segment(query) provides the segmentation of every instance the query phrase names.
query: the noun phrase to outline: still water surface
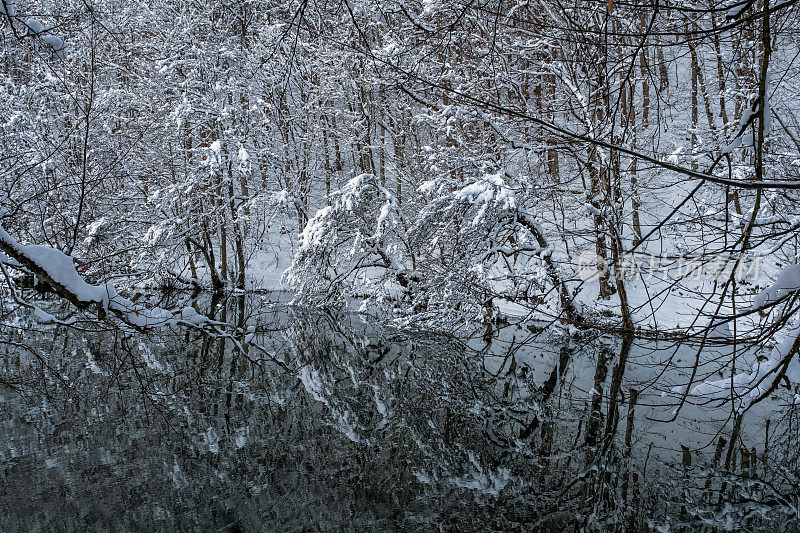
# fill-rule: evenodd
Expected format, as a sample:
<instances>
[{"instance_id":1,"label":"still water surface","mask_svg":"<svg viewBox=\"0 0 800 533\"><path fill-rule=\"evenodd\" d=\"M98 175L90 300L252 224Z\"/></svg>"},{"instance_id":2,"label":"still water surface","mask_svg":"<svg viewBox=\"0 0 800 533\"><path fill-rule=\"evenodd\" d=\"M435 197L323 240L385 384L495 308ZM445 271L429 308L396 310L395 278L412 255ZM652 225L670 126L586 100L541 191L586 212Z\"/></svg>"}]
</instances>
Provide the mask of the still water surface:
<instances>
[{"instance_id":1,"label":"still water surface","mask_svg":"<svg viewBox=\"0 0 800 533\"><path fill-rule=\"evenodd\" d=\"M285 294L264 296L233 296L219 302L193 302L198 309L239 327L240 333L223 340L181 331L123 336L119 331L8 330L0 358L0 531L164 530L209 531L358 531L657 530L690 530L711 523L720 530L797 530L797 426L787 393L745 415L730 447L734 423L729 406L686 405L674 416L674 398L662 393L683 379L696 359L696 347L662 342L587 336L572 340L535 332L525 325L505 327L491 342L375 326L369 318L350 312L310 311L287 305ZM711 375L732 356L727 348L706 348L701 354L701 373ZM264 349L233 349L253 340Z\"/></svg>"}]
</instances>

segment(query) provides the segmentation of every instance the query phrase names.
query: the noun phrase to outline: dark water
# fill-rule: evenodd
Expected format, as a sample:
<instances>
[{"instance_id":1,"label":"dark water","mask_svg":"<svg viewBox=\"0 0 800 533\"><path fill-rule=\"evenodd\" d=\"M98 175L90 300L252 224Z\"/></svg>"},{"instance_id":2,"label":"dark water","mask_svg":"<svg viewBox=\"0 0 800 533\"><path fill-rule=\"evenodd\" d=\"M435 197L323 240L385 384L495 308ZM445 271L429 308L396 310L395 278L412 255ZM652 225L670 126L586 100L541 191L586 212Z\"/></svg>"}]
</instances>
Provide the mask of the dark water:
<instances>
[{"instance_id":1,"label":"dark water","mask_svg":"<svg viewBox=\"0 0 800 533\"><path fill-rule=\"evenodd\" d=\"M730 446L734 423L723 407L688 406L674 422L659 421L672 411L659 393L682 373L680 364L662 376L660 361L684 348L595 337L573 340L532 335L522 324L489 343L379 327L357 314L303 310L258 295L195 305L242 330L223 341L183 330L147 335L124 335L118 331L47 329L21 321L3 330L0 364L0 531L331 531L684 530L798 530L798 433L795 409L780 401L743 419ZM248 333L267 351L233 349ZM637 406L631 410L633 389L638 393Z\"/></svg>"}]
</instances>

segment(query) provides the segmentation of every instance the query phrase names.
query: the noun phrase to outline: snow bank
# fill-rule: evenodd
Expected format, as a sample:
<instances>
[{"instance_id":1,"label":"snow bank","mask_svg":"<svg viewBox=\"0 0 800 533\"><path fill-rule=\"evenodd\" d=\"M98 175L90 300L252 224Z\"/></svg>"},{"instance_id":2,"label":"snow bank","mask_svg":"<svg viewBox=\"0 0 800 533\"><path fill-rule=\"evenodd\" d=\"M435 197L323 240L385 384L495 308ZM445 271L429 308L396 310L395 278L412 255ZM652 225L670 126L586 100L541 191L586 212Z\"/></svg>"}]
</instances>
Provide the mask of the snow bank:
<instances>
[{"instance_id":1,"label":"snow bank","mask_svg":"<svg viewBox=\"0 0 800 533\"><path fill-rule=\"evenodd\" d=\"M748 408L755 401L766 393L775 383L784 368L787 380L793 383L800 383L800 359L793 348L800 338L800 320L796 316L793 325L788 328L783 338L770 352L766 359L758 359L751 367L749 372L745 372L719 380L707 381L692 388L688 395L693 397L716 400L725 400L734 399L740 412ZM800 265L790 265L782 270L773 284L756 295L753 307L757 309L776 301L782 297L800 289ZM680 395L685 391L685 387L676 387L671 390Z\"/></svg>"},{"instance_id":2,"label":"snow bank","mask_svg":"<svg viewBox=\"0 0 800 533\"><path fill-rule=\"evenodd\" d=\"M773 285L757 294L754 301L754 308L761 308L768 304L776 302L781 298L791 293L800 289L800 265L790 265L781 271Z\"/></svg>"}]
</instances>

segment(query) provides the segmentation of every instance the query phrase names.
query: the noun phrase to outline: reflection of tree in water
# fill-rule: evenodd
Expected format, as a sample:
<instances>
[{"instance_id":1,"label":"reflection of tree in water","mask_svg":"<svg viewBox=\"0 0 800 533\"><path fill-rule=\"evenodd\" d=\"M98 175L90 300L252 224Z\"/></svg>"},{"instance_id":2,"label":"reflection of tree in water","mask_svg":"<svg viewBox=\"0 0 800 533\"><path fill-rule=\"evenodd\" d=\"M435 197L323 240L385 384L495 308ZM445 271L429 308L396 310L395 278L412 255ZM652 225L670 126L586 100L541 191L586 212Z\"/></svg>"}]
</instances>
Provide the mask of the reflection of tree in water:
<instances>
[{"instance_id":1,"label":"reflection of tree in water","mask_svg":"<svg viewBox=\"0 0 800 533\"><path fill-rule=\"evenodd\" d=\"M4 388L0 446L3 481L0 491L0 528L94 529L393 530L557 529L584 526L597 529L646 529L650 525L735 516L751 527L791 527L790 512L798 498L788 490L797 473L796 420L786 417L773 432L768 458L732 457L724 475L703 465L646 465L647 449L637 449L626 428L627 408L601 401L604 393L619 387L624 369L621 356L610 348L563 346L544 381L521 365L495 376L486 370L480 358L453 339L373 327L354 315L310 312L234 297L228 302L214 302L212 315L240 325L242 335L255 334L289 369L265 361L260 355L232 349L234 343L186 333L145 337L105 332L99 345L91 345L76 331L21 334L4 347L2 374ZM570 358L596 353L595 392L585 413L558 401Z\"/></svg>"}]
</instances>

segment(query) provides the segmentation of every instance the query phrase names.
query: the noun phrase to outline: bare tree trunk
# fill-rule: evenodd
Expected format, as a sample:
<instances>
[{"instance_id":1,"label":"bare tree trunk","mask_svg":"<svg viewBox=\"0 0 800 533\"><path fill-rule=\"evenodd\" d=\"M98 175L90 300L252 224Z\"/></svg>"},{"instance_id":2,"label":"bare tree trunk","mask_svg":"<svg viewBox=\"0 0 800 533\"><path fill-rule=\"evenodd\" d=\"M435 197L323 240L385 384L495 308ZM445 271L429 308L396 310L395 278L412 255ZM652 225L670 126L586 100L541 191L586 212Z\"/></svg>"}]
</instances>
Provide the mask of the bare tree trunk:
<instances>
[{"instance_id":1,"label":"bare tree trunk","mask_svg":"<svg viewBox=\"0 0 800 533\"><path fill-rule=\"evenodd\" d=\"M667 64L664 56L663 49L659 42L660 38L657 34L656 37L656 50L659 73L659 92L663 91L669 87L669 75L667 69Z\"/></svg>"},{"instance_id":2,"label":"bare tree trunk","mask_svg":"<svg viewBox=\"0 0 800 533\"><path fill-rule=\"evenodd\" d=\"M221 172L215 173L216 185L216 198L214 202L216 215L219 238L220 264L221 278L223 282L227 281L228 277L227 250L227 227L225 211L225 202L223 198L223 186Z\"/></svg>"},{"instance_id":3,"label":"bare tree trunk","mask_svg":"<svg viewBox=\"0 0 800 533\"><path fill-rule=\"evenodd\" d=\"M610 271L608 263L608 257L606 239L606 222L603 214L604 206L600 199L601 191L607 191L607 170L598 163L597 151L595 147L590 147L590 154L589 169L591 184L590 192L592 199L592 205L596 212L593 217L594 224L595 240L599 286L599 298L607 299L615 293L610 283Z\"/></svg>"},{"instance_id":4,"label":"bare tree trunk","mask_svg":"<svg viewBox=\"0 0 800 533\"><path fill-rule=\"evenodd\" d=\"M637 158L632 158L630 163L631 205L632 224L634 235L633 244L638 245L642 239L642 233L640 215L641 202L638 190L637 171ZM631 145L634 150L638 149L637 135L639 126L636 119L635 104L635 83L631 83L629 102L629 112L628 121L630 125L631 133ZM644 116L649 105L649 86L645 78L643 80L643 94L647 88L647 96L643 105L643 114Z\"/></svg>"},{"instance_id":5,"label":"bare tree trunk","mask_svg":"<svg viewBox=\"0 0 800 533\"><path fill-rule=\"evenodd\" d=\"M699 65L694 43L690 41L689 45L691 56L691 130L690 134L691 142L691 166L692 170L697 170L697 162L695 156L695 152L698 142L697 131L699 120L698 90ZM687 24L687 33L690 30Z\"/></svg>"},{"instance_id":6,"label":"bare tree trunk","mask_svg":"<svg viewBox=\"0 0 800 533\"><path fill-rule=\"evenodd\" d=\"M404 153L406 140L405 123L402 112L398 112L399 116L393 120L394 135L393 139L394 159L394 168L396 188L395 194L399 204L402 200L402 175L405 164L405 158Z\"/></svg>"},{"instance_id":7,"label":"bare tree trunk","mask_svg":"<svg viewBox=\"0 0 800 533\"><path fill-rule=\"evenodd\" d=\"M234 242L236 262L236 287L243 290L245 286L245 266L244 243L244 237L242 225L235 208L235 200L233 182L231 179L229 182L229 203L230 215L232 220L234 232Z\"/></svg>"}]
</instances>

